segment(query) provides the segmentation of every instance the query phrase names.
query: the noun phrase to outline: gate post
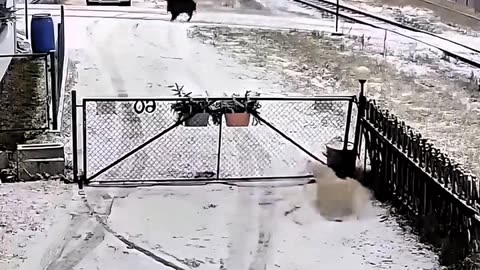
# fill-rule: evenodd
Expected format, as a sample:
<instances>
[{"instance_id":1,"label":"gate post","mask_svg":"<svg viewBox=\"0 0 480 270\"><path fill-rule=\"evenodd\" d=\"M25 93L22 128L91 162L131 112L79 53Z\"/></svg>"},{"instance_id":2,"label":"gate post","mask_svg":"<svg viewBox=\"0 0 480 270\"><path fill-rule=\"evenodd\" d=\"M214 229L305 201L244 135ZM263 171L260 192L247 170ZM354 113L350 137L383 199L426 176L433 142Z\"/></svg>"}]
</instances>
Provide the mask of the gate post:
<instances>
[{"instance_id":1,"label":"gate post","mask_svg":"<svg viewBox=\"0 0 480 270\"><path fill-rule=\"evenodd\" d=\"M72 142L73 166L73 180L75 184L75 182L79 185L79 189L83 189L83 181L80 180L78 176L78 145L77 112L77 100L76 91L72 89L71 94L71 108L72 118L71 122Z\"/></svg>"},{"instance_id":2,"label":"gate post","mask_svg":"<svg viewBox=\"0 0 480 270\"><path fill-rule=\"evenodd\" d=\"M358 109L356 123L355 131L354 144L354 151L357 157L359 155L361 131L362 131L361 122L362 117L363 119L365 106L366 101L366 97L364 95L364 85L366 81L367 80L359 80L360 84L360 92L358 98Z\"/></svg>"},{"instance_id":3,"label":"gate post","mask_svg":"<svg viewBox=\"0 0 480 270\"><path fill-rule=\"evenodd\" d=\"M360 90L358 98L358 109L356 123L355 131L354 144L353 149L357 157L360 155L360 146L362 126L361 126L365 108L366 102L366 98L364 94L364 87L368 76L370 72L368 68L362 66L357 68L357 77L360 84Z\"/></svg>"},{"instance_id":4,"label":"gate post","mask_svg":"<svg viewBox=\"0 0 480 270\"><path fill-rule=\"evenodd\" d=\"M52 129L56 130L58 127L57 117L58 113L58 101L57 97L58 93L57 76L57 68L55 60L55 52L54 50L49 52L50 62L51 87L51 91L52 117Z\"/></svg>"},{"instance_id":5,"label":"gate post","mask_svg":"<svg viewBox=\"0 0 480 270\"><path fill-rule=\"evenodd\" d=\"M326 145L327 153L326 152L327 160L327 165L334 170L338 177L342 178L349 177L354 177L356 165L356 160L360 153L359 148L360 150L362 127L361 125L366 103L366 99L364 93L364 86L367 80L367 77L369 73L369 69L365 67L360 67L356 69L358 81L360 82L360 90L358 98L358 108L353 145L353 149L348 149L348 134L345 134L345 140L343 144L343 148L337 148L332 145ZM351 117L351 113L349 111L347 117ZM347 121L348 125L350 122L348 119Z\"/></svg>"}]
</instances>

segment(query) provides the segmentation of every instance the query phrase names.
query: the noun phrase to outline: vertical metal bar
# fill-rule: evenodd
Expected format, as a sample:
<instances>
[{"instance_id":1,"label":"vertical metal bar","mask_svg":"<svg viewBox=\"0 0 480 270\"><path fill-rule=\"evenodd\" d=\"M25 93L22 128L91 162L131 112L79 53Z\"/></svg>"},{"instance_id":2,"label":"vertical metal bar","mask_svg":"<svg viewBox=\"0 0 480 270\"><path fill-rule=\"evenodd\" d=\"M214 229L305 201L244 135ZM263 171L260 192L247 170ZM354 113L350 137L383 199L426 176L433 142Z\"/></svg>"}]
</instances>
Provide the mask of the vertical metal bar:
<instances>
[{"instance_id":1,"label":"vertical metal bar","mask_svg":"<svg viewBox=\"0 0 480 270\"><path fill-rule=\"evenodd\" d=\"M219 125L219 139L218 143L217 160L217 167L216 172L217 180L221 179L220 178L220 174L221 158L222 137L222 133L223 131L222 126L223 120L223 116L222 114Z\"/></svg>"},{"instance_id":2,"label":"vertical metal bar","mask_svg":"<svg viewBox=\"0 0 480 270\"><path fill-rule=\"evenodd\" d=\"M20 180L19 177L19 151L15 151L16 153L16 166L15 173L16 171L15 180L19 181L17 180Z\"/></svg>"},{"instance_id":3,"label":"vertical metal bar","mask_svg":"<svg viewBox=\"0 0 480 270\"><path fill-rule=\"evenodd\" d=\"M76 91L72 89L71 96L71 110L72 118L71 122L72 132L72 142L73 164L73 178L74 182L78 183L79 187L79 189L83 189L83 181L79 181L78 174L78 136L77 115L77 106Z\"/></svg>"},{"instance_id":4,"label":"vertical metal bar","mask_svg":"<svg viewBox=\"0 0 480 270\"><path fill-rule=\"evenodd\" d=\"M346 150L347 150L348 146L349 134L350 127L352 114L352 108L353 100L350 100L348 104L347 115L345 131L344 141L344 145L343 149Z\"/></svg>"},{"instance_id":5,"label":"vertical metal bar","mask_svg":"<svg viewBox=\"0 0 480 270\"><path fill-rule=\"evenodd\" d=\"M65 6L61 5L60 10L60 23L58 28L59 38L58 42L59 44L59 48L57 48L58 53L59 69L59 80L58 87L62 87L61 86L64 80L63 75L64 61L65 41L65 20L64 7Z\"/></svg>"},{"instance_id":6,"label":"vertical metal bar","mask_svg":"<svg viewBox=\"0 0 480 270\"><path fill-rule=\"evenodd\" d=\"M17 30L16 20L17 22L16 17L13 21L13 25L14 33L13 32L14 37L13 42L14 40L14 52L12 53L16 54L17 52L17 33L16 28ZM13 3L13 10L17 10L16 7L16 1L14 0ZM6 4L6 1L5 2Z\"/></svg>"},{"instance_id":7,"label":"vertical metal bar","mask_svg":"<svg viewBox=\"0 0 480 270\"><path fill-rule=\"evenodd\" d=\"M366 99L364 95L364 85L366 81L367 80L360 80L360 85L359 102L357 115L355 131L354 145L354 149L353 149L357 156L359 156L359 151L358 153L359 148L359 144L361 132L361 123L363 116L364 111L366 102Z\"/></svg>"},{"instance_id":8,"label":"vertical metal bar","mask_svg":"<svg viewBox=\"0 0 480 270\"><path fill-rule=\"evenodd\" d=\"M83 173L86 180L87 174L87 116L86 109L87 111L86 101L84 100L82 100L82 127L83 125L82 135L83 143L82 141L83 157Z\"/></svg>"},{"instance_id":9,"label":"vertical metal bar","mask_svg":"<svg viewBox=\"0 0 480 270\"><path fill-rule=\"evenodd\" d=\"M28 23L29 19L27 18L29 18L28 11L28 2L30 1L26 0L24 2L25 18L25 28L26 38L28 41L29 37L29 32Z\"/></svg>"},{"instance_id":10,"label":"vertical metal bar","mask_svg":"<svg viewBox=\"0 0 480 270\"><path fill-rule=\"evenodd\" d=\"M338 29L339 13L339 0L337 0L336 3L336 21L335 28L335 32L338 33Z\"/></svg>"},{"instance_id":11,"label":"vertical metal bar","mask_svg":"<svg viewBox=\"0 0 480 270\"><path fill-rule=\"evenodd\" d=\"M367 164L367 137L365 143L366 143L365 147L366 145L364 152L364 158L363 171L364 177L366 172L367 166L366 166ZM365 181L365 178L364 179Z\"/></svg>"},{"instance_id":12,"label":"vertical metal bar","mask_svg":"<svg viewBox=\"0 0 480 270\"><path fill-rule=\"evenodd\" d=\"M63 24L64 22L64 5L61 5L60 10L60 23Z\"/></svg>"},{"instance_id":13,"label":"vertical metal bar","mask_svg":"<svg viewBox=\"0 0 480 270\"><path fill-rule=\"evenodd\" d=\"M48 66L48 55L45 55L44 57L45 69L45 83L47 98L46 107L46 111L47 125L49 128L51 123L50 120L50 110L51 98L49 85Z\"/></svg>"},{"instance_id":14,"label":"vertical metal bar","mask_svg":"<svg viewBox=\"0 0 480 270\"><path fill-rule=\"evenodd\" d=\"M56 70L55 55L55 51L50 51L49 56L50 54L50 64L51 84L52 88L51 92L52 100L52 125L54 130L56 130L58 125L57 120L58 109L57 98L57 91Z\"/></svg>"},{"instance_id":15,"label":"vertical metal bar","mask_svg":"<svg viewBox=\"0 0 480 270\"><path fill-rule=\"evenodd\" d=\"M62 55L61 54L61 37L62 39L61 29L62 27L60 22L58 25L57 23L57 34L58 32L57 46L56 51L57 49L57 64L58 70L57 83L57 87L60 89L62 82L63 68L61 63L61 59Z\"/></svg>"}]
</instances>

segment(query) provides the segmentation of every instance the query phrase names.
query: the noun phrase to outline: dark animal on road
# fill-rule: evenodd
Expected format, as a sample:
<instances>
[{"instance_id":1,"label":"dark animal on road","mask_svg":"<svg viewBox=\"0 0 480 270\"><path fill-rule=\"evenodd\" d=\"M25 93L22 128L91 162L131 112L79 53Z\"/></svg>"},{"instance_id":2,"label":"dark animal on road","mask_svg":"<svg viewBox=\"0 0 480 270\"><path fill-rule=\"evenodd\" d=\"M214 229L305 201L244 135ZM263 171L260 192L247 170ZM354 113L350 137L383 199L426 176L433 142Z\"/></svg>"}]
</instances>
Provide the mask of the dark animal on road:
<instances>
[{"instance_id":1,"label":"dark animal on road","mask_svg":"<svg viewBox=\"0 0 480 270\"><path fill-rule=\"evenodd\" d=\"M174 21L181 13L186 13L189 17L187 21L189 22L191 19L194 11L196 11L196 2L193 0L167 0L167 13L170 12L172 16L170 21Z\"/></svg>"}]
</instances>

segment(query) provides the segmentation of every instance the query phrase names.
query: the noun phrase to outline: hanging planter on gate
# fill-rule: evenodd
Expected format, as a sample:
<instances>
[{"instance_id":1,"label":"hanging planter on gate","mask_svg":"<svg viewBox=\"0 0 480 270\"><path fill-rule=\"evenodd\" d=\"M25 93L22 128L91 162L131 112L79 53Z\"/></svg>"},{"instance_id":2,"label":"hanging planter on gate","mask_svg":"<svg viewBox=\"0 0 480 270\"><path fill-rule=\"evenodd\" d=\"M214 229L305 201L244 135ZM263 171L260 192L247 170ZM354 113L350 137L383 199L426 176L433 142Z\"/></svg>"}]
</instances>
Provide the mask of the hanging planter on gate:
<instances>
[{"instance_id":1,"label":"hanging planter on gate","mask_svg":"<svg viewBox=\"0 0 480 270\"><path fill-rule=\"evenodd\" d=\"M250 118L251 112L253 112L260 108L260 105L257 100L251 100L248 96L250 91L246 91L245 98L240 98L232 97L232 100L223 101L221 104L221 110L225 116L226 122L227 127L245 127L249 126L250 122Z\"/></svg>"},{"instance_id":2,"label":"hanging planter on gate","mask_svg":"<svg viewBox=\"0 0 480 270\"><path fill-rule=\"evenodd\" d=\"M171 105L171 109L176 113L176 120L180 121L184 120L182 124L187 127L203 127L208 126L209 117L208 108L209 103L208 99L202 100L194 100L190 96L191 93L183 94L183 85L180 89L176 83L176 89L172 89L174 90L176 96L190 98L186 99L180 100ZM189 116L193 114L192 118Z\"/></svg>"},{"instance_id":3,"label":"hanging planter on gate","mask_svg":"<svg viewBox=\"0 0 480 270\"><path fill-rule=\"evenodd\" d=\"M237 113L233 112L235 113L226 113L225 115L226 121L226 125L230 127L245 127L249 125L250 121L250 113L243 112Z\"/></svg>"},{"instance_id":4,"label":"hanging planter on gate","mask_svg":"<svg viewBox=\"0 0 480 270\"><path fill-rule=\"evenodd\" d=\"M208 126L208 123L210 115L209 114L205 112L200 112L202 113L197 113L192 117L184 121L184 126L193 127L203 127ZM188 113L184 113L183 115L184 119L188 117L189 115Z\"/></svg>"}]
</instances>

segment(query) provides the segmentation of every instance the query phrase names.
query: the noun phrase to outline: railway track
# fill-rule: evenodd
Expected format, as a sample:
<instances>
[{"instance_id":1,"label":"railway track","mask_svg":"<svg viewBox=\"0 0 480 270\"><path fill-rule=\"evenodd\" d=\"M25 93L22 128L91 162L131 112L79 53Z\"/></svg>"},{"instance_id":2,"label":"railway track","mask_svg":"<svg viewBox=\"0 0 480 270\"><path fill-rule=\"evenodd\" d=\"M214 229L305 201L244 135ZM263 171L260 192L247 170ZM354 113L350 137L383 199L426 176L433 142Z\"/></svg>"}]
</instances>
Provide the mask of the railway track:
<instances>
[{"instance_id":1,"label":"railway track","mask_svg":"<svg viewBox=\"0 0 480 270\"><path fill-rule=\"evenodd\" d=\"M402 24L391 19L381 16L350 6L339 4L338 9L339 18L343 18L349 21L362 24L379 29L383 29L392 33L408 38L437 49L441 51L447 56L451 57L477 68L480 68L480 50L471 47L466 45L433 33ZM337 7L336 2L329 0L292 0L306 7L315 9L323 13L331 14L335 15Z\"/></svg>"}]
</instances>

